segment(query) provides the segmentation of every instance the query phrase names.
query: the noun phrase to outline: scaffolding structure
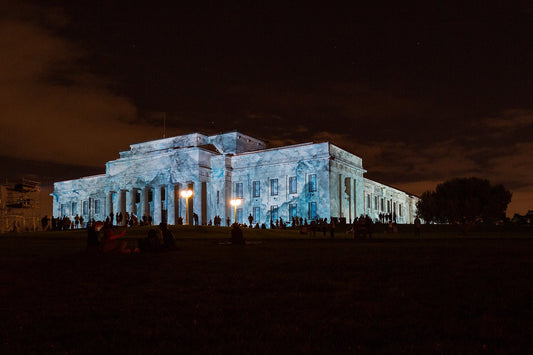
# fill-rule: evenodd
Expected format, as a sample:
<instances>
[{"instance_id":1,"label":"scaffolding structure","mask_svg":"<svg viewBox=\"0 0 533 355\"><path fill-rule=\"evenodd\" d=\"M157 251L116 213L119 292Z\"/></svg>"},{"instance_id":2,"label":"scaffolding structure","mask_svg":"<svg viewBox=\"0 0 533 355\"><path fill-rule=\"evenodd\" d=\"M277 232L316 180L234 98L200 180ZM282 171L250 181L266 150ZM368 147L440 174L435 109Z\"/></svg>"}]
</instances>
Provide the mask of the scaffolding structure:
<instances>
[{"instance_id":1,"label":"scaffolding structure","mask_svg":"<svg viewBox=\"0 0 533 355\"><path fill-rule=\"evenodd\" d=\"M36 231L39 226L39 219L38 215L39 211L40 191L40 182L23 178L20 183L11 184L7 182L4 184L0 185L0 233L24 231Z\"/></svg>"}]
</instances>

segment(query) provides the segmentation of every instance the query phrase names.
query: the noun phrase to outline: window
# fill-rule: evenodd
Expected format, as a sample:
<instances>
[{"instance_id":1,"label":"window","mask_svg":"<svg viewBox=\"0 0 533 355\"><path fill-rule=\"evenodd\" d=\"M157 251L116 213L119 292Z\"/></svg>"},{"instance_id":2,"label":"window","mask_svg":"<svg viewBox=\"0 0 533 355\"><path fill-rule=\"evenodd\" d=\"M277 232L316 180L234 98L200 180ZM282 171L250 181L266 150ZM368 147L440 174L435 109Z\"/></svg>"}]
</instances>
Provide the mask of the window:
<instances>
[{"instance_id":1,"label":"window","mask_svg":"<svg viewBox=\"0 0 533 355\"><path fill-rule=\"evenodd\" d=\"M253 213L252 213L254 220L254 222L259 223L260 219L260 207L253 207Z\"/></svg>"},{"instance_id":2,"label":"window","mask_svg":"<svg viewBox=\"0 0 533 355\"><path fill-rule=\"evenodd\" d=\"M271 190L271 196L277 196L278 194L278 179L272 179L270 180Z\"/></svg>"},{"instance_id":3,"label":"window","mask_svg":"<svg viewBox=\"0 0 533 355\"><path fill-rule=\"evenodd\" d=\"M399 204L399 216L402 217L402 204Z\"/></svg>"},{"instance_id":4,"label":"window","mask_svg":"<svg viewBox=\"0 0 533 355\"><path fill-rule=\"evenodd\" d=\"M278 218L279 217L278 212L278 207L277 205L273 205L272 207L271 205L271 219L272 221L276 221Z\"/></svg>"},{"instance_id":5,"label":"window","mask_svg":"<svg viewBox=\"0 0 533 355\"><path fill-rule=\"evenodd\" d=\"M238 223L243 223L243 209L241 208L237 208L237 219Z\"/></svg>"},{"instance_id":6,"label":"window","mask_svg":"<svg viewBox=\"0 0 533 355\"><path fill-rule=\"evenodd\" d=\"M94 201L94 208L95 214L99 214L100 212L100 200L96 199Z\"/></svg>"},{"instance_id":7,"label":"window","mask_svg":"<svg viewBox=\"0 0 533 355\"><path fill-rule=\"evenodd\" d=\"M83 201L83 214L86 215L88 214L88 201Z\"/></svg>"},{"instance_id":8,"label":"window","mask_svg":"<svg viewBox=\"0 0 533 355\"><path fill-rule=\"evenodd\" d=\"M375 196L374 201L374 209L377 210L378 208L378 198L379 197Z\"/></svg>"},{"instance_id":9,"label":"window","mask_svg":"<svg viewBox=\"0 0 533 355\"><path fill-rule=\"evenodd\" d=\"M316 209L317 205L316 202L309 202L309 207L308 216L309 220L312 220L316 218L317 216Z\"/></svg>"},{"instance_id":10,"label":"window","mask_svg":"<svg viewBox=\"0 0 533 355\"><path fill-rule=\"evenodd\" d=\"M297 204L289 204L289 219L291 222L293 218L297 216Z\"/></svg>"},{"instance_id":11,"label":"window","mask_svg":"<svg viewBox=\"0 0 533 355\"><path fill-rule=\"evenodd\" d=\"M289 177L289 194L296 194L297 192L297 177L293 176L295 177Z\"/></svg>"},{"instance_id":12,"label":"window","mask_svg":"<svg viewBox=\"0 0 533 355\"><path fill-rule=\"evenodd\" d=\"M371 196L369 195L367 195L367 208L370 209L371 207Z\"/></svg>"},{"instance_id":13,"label":"window","mask_svg":"<svg viewBox=\"0 0 533 355\"><path fill-rule=\"evenodd\" d=\"M253 197L255 198L260 197L260 181L253 181Z\"/></svg>"},{"instance_id":14,"label":"window","mask_svg":"<svg viewBox=\"0 0 533 355\"><path fill-rule=\"evenodd\" d=\"M242 199L243 197L243 183L236 183L235 186L235 197L238 198Z\"/></svg>"},{"instance_id":15,"label":"window","mask_svg":"<svg viewBox=\"0 0 533 355\"><path fill-rule=\"evenodd\" d=\"M78 213L77 210L77 202L72 202L72 215L74 215Z\"/></svg>"},{"instance_id":16,"label":"window","mask_svg":"<svg viewBox=\"0 0 533 355\"><path fill-rule=\"evenodd\" d=\"M316 174L312 174L308 175L308 186L309 192L315 192L317 191L316 180Z\"/></svg>"},{"instance_id":17,"label":"window","mask_svg":"<svg viewBox=\"0 0 533 355\"><path fill-rule=\"evenodd\" d=\"M381 198L381 212L384 212L384 200L385 199Z\"/></svg>"}]
</instances>

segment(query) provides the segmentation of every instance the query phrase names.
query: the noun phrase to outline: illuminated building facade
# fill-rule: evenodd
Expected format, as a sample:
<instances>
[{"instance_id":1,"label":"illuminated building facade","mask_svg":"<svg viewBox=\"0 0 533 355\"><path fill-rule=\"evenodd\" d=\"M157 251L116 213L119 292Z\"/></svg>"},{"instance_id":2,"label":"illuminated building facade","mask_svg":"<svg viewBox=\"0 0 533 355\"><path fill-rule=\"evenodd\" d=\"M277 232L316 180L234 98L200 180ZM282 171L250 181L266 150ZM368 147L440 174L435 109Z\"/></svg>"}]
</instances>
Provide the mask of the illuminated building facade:
<instances>
[{"instance_id":1,"label":"illuminated building facade","mask_svg":"<svg viewBox=\"0 0 533 355\"><path fill-rule=\"evenodd\" d=\"M199 223L205 225L219 215L225 225L226 217L234 221L234 210L229 201L237 198L243 201L236 209L237 221L247 224L250 213L254 218L254 223L270 225L270 221L282 220L289 223L296 216L309 220L320 218L345 218L348 223L357 216L368 215L377 220L380 214L389 214L395 217L398 223L412 223L414 219L417 197L407 193L365 178L362 159L328 142L301 144L268 149L263 141L237 132L208 136L197 133L130 145L130 150L121 152L119 159L107 162L105 174L54 183L53 213L55 217L82 215L86 219L105 220L110 214L123 213L151 216L154 225L166 220L169 224L176 224L179 217L189 219L189 224L193 224L193 216L197 214ZM187 200L179 193L184 190L192 190L192 196Z\"/></svg>"}]
</instances>

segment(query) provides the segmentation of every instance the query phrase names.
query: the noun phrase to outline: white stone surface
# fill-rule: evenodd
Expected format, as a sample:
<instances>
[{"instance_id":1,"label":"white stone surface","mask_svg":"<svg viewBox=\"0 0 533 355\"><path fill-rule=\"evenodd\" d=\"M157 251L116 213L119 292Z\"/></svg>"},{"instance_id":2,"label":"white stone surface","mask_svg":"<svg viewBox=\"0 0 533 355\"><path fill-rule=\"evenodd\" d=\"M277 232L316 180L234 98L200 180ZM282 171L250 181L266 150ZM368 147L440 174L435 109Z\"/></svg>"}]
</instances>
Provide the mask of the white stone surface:
<instances>
[{"instance_id":1,"label":"white stone surface","mask_svg":"<svg viewBox=\"0 0 533 355\"><path fill-rule=\"evenodd\" d=\"M266 150L264 142L237 132L208 136L197 133L131 145L129 151L120 152L120 158L106 163L106 174L54 183L54 216L81 214L86 219L103 220L112 213L126 212L152 216L154 225L165 219L173 225L180 216L185 220L185 200L179 196L179 191L192 186L194 193L189 200L190 211L197 214L201 224L206 224L217 215L221 217L223 226L227 217L234 222L234 210L229 201L233 198L242 197L243 203L240 207L241 222L248 223L247 217L259 208L259 220L253 221L270 225L273 206L277 206L278 216L289 223L289 205L296 205L297 215L309 220L312 204L316 205L316 218L345 218L349 223L356 217L367 214L376 220L381 213L394 212L399 223L410 223L414 218L417 198L407 193L365 178L362 159L330 143L308 143ZM259 181L260 194L257 198L253 196L253 181ZM296 192L290 193L289 183L291 176L296 178ZM313 192L308 185L313 175L316 179L316 188ZM272 181L277 179L278 194L271 193ZM242 196L236 196L236 184L242 184ZM90 202L90 208L83 210L83 202ZM72 210L72 202L77 202L77 211ZM95 207L94 200L99 200L99 212ZM384 202L384 211L381 210L381 198Z\"/></svg>"}]
</instances>

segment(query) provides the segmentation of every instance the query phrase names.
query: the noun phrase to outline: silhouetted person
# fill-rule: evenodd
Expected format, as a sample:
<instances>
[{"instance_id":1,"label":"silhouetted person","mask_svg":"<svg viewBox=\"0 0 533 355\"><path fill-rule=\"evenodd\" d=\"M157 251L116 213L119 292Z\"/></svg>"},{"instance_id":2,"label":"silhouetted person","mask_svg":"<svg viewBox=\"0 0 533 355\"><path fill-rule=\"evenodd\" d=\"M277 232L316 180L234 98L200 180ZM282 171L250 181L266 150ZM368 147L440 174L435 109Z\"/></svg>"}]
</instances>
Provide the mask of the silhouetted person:
<instances>
[{"instance_id":1,"label":"silhouetted person","mask_svg":"<svg viewBox=\"0 0 533 355\"><path fill-rule=\"evenodd\" d=\"M243 232L241 228L238 223L234 223L232 226L231 233L231 241L233 245L244 245L245 243L243 236Z\"/></svg>"},{"instance_id":2,"label":"silhouetted person","mask_svg":"<svg viewBox=\"0 0 533 355\"><path fill-rule=\"evenodd\" d=\"M43 231L46 231L48 228L48 217L46 214L41 220L42 227Z\"/></svg>"},{"instance_id":3,"label":"silhouetted person","mask_svg":"<svg viewBox=\"0 0 533 355\"><path fill-rule=\"evenodd\" d=\"M142 253L149 252L159 252L161 249L161 245L160 240L158 236L158 232L154 229L150 229L146 238L138 240L138 246L140 250Z\"/></svg>"},{"instance_id":4,"label":"silhouetted person","mask_svg":"<svg viewBox=\"0 0 533 355\"><path fill-rule=\"evenodd\" d=\"M367 215L365 218L366 222L366 226L369 239L373 238L372 237L373 230L374 226L374 224L371 218Z\"/></svg>"},{"instance_id":5,"label":"silhouetted person","mask_svg":"<svg viewBox=\"0 0 533 355\"><path fill-rule=\"evenodd\" d=\"M330 224L330 237L333 239L335 235L335 220L332 218L331 217Z\"/></svg>"},{"instance_id":6,"label":"silhouetted person","mask_svg":"<svg viewBox=\"0 0 533 355\"><path fill-rule=\"evenodd\" d=\"M163 245L165 249L170 250L175 250L176 248L175 239L172 233L167 227L167 223L161 222L163 223L160 223L159 227L163 236Z\"/></svg>"},{"instance_id":7,"label":"silhouetted person","mask_svg":"<svg viewBox=\"0 0 533 355\"><path fill-rule=\"evenodd\" d=\"M98 221L88 229L87 244L87 250L90 251L95 251L99 250L101 240L100 236L100 232L105 224L102 222Z\"/></svg>"},{"instance_id":8,"label":"silhouetted person","mask_svg":"<svg viewBox=\"0 0 533 355\"><path fill-rule=\"evenodd\" d=\"M415 235L417 237L421 237L421 221L418 216L417 216L414 221Z\"/></svg>"}]
</instances>

